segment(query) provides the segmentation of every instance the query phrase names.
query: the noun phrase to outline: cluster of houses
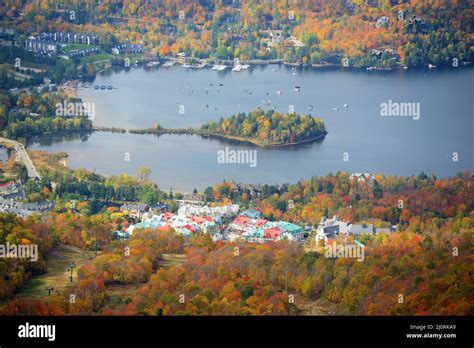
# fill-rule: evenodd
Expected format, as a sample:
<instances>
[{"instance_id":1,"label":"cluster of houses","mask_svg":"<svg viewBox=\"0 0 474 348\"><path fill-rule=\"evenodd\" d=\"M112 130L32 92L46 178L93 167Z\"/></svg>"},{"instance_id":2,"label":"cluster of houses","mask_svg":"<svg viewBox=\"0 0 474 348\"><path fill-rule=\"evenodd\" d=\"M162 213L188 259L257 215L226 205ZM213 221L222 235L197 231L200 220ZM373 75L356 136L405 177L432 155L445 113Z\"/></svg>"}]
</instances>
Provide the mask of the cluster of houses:
<instances>
[{"instance_id":1,"label":"cluster of houses","mask_svg":"<svg viewBox=\"0 0 474 348\"><path fill-rule=\"evenodd\" d=\"M26 196L24 191L22 185L16 182L12 181L9 182L0 184L0 197L4 199L5 200L13 200L24 199Z\"/></svg>"},{"instance_id":2,"label":"cluster of houses","mask_svg":"<svg viewBox=\"0 0 474 348\"><path fill-rule=\"evenodd\" d=\"M128 206L123 206L121 210L127 212L129 215L131 211L136 217L138 209L141 211L140 216L141 222L130 225L126 231L116 231L115 236L121 238L129 238L136 229L151 229L161 231L172 229L186 237L190 237L193 233L208 233L216 240L222 239L219 235L223 228L223 222L239 213L239 205L228 205L212 207L205 205L182 203L179 208L177 214L169 212L165 204L160 204L155 207L150 207L146 209L146 205L138 204L132 207Z\"/></svg>"},{"instance_id":3,"label":"cluster of houses","mask_svg":"<svg viewBox=\"0 0 474 348\"><path fill-rule=\"evenodd\" d=\"M22 184L12 181L6 183L0 184L0 212L14 214L20 217L25 218L34 214L41 214L47 212L52 211L55 205L54 202L45 201L39 202L28 202L26 203L20 201L26 199L26 197Z\"/></svg>"},{"instance_id":4,"label":"cluster of houses","mask_svg":"<svg viewBox=\"0 0 474 348\"><path fill-rule=\"evenodd\" d=\"M116 46L112 48L111 53L115 55L125 54L136 53L143 53L143 45L139 44L124 43Z\"/></svg>"},{"instance_id":5,"label":"cluster of houses","mask_svg":"<svg viewBox=\"0 0 474 348\"><path fill-rule=\"evenodd\" d=\"M322 218L317 228L316 239L317 242L322 241L323 245L327 244L332 240L334 240L340 236L348 236L350 235L356 237L367 234L368 235L390 234L397 229L393 226L389 228L377 228L370 224L352 224L349 222L343 222L336 214L332 218L322 217Z\"/></svg>"},{"instance_id":6,"label":"cluster of houses","mask_svg":"<svg viewBox=\"0 0 474 348\"><path fill-rule=\"evenodd\" d=\"M385 53L391 56L399 57L398 56L398 55L394 49L388 47L386 48L373 49L372 51L372 55L377 57L381 57L383 53Z\"/></svg>"},{"instance_id":7,"label":"cluster of houses","mask_svg":"<svg viewBox=\"0 0 474 348\"><path fill-rule=\"evenodd\" d=\"M181 206L184 204L200 205L204 205L205 204L204 202L205 196L203 195L191 193L184 193L181 199L175 201Z\"/></svg>"},{"instance_id":8,"label":"cluster of houses","mask_svg":"<svg viewBox=\"0 0 474 348\"><path fill-rule=\"evenodd\" d=\"M51 41L47 41L41 40L33 36L29 36L25 41L25 49L28 51L44 55L51 56L55 56L58 54L60 46L58 43Z\"/></svg>"},{"instance_id":9,"label":"cluster of houses","mask_svg":"<svg viewBox=\"0 0 474 348\"><path fill-rule=\"evenodd\" d=\"M210 234L214 241L233 241L238 239L250 242L262 243L286 239L294 241L303 239L304 229L297 225L284 221L278 221L274 222L264 219L258 211L252 209L239 213L240 206L235 204L211 207L206 205L182 203L175 214L168 211L146 209L146 205L136 205L123 207L122 211L141 217L141 222L129 226L126 231L117 231L113 233L116 238L128 239L136 229L150 229L161 231L172 229L187 238L196 233Z\"/></svg>"},{"instance_id":10,"label":"cluster of houses","mask_svg":"<svg viewBox=\"0 0 474 348\"><path fill-rule=\"evenodd\" d=\"M160 214L169 210L169 206L164 203L160 203L152 205L149 205L141 203L131 203L129 204L125 204L120 207L120 211L126 214L131 220L131 221L135 221L139 220L140 221L145 219L151 215L156 215Z\"/></svg>"},{"instance_id":11,"label":"cluster of houses","mask_svg":"<svg viewBox=\"0 0 474 348\"><path fill-rule=\"evenodd\" d=\"M253 184L237 183L236 186L238 190L242 192L246 191L250 192L251 197L259 197L262 193L263 188L261 184Z\"/></svg>"},{"instance_id":12,"label":"cluster of houses","mask_svg":"<svg viewBox=\"0 0 474 348\"><path fill-rule=\"evenodd\" d=\"M62 32L44 32L38 35L37 39L41 41L47 41L61 43L77 44L94 45L99 45L100 43L99 37L97 35L90 33L84 33Z\"/></svg>"},{"instance_id":13,"label":"cluster of houses","mask_svg":"<svg viewBox=\"0 0 474 348\"><path fill-rule=\"evenodd\" d=\"M368 173L354 173L350 175L349 180L350 182L354 182L361 183L363 182L369 186L373 184L375 182L376 178L374 174Z\"/></svg>"},{"instance_id":14,"label":"cluster of houses","mask_svg":"<svg viewBox=\"0 0 474 348\"><path fill-rule=\"evenodd\" d=\"M306 229L298 225L284 221L270 221L264 218L259 211L252 209L241 212L239 205L233 204L213 207L196 203L188 203L181 201L176 214L169 212L169 207L162 203L152 206L141 204L130 204L122 206L121 211L141 222L131 224L126 231L118 231L114 232L115 237L126 239L130 237L136 229L150 229L161 231L172 229L186 237L199 233L210 234L214 241L231 241L242 240L254 243L260 243L273 242L285 239L292 241L303 241L308 235L312 228ZM316 230L316 241L326 245L334 241L340 236L350 236L359 237L363 235L369 235L390 234L396 230L396 225L389 228L376 227L372 224L354 224L342 220L335 214L332 218L323 217ZM376 180L373 176L363 172L360 176L354 176L362 180Z\"/></svg>"},{"instance_id":15,"label":"cluster of houses","mask_svg":"<svg viewBox=\"0 0 474 348\"><path fill-rule=\"evenodd\" d=\"M67 58L70 59L75 59L99 53L100 51L101 50L97 47L91 47L89 48L73 50L69 51L66 55Z\"/></svg>"},{"instance_id":16,"label":"cluster of houses","mask_svg":"<svg viewBox=\"0 0 474 348\"><path fill-rule=\"evenodd\" d=\"M217 215L223 217L231 217L237 215L240 209L239 205L231 204L233 205L228 205L211 207L207 205L202 206L193 204L182 204L178 209L178 215L191 216L203 216L208 215L215 216Z\"/></svg>"},{"instance_id":17,"label":"cluster of houses","mask_svg":"<svg viewBox=\"0 0 474 348\"><path fill-rule=\"evenodd\" d=\"M404 21L410 25L414 25L412 24L418 25L422 28L427 28L428 26L426 22L425 22L414 14L405 20L404 16L402 15L397 16L398 20ZM387 28L389 25L390 21L390 17L388 16L382 16L377 19L375 23L375 27L378 28Z\"/></svg>"},{"instance_id":18,"label":"cluster of houses","mask_svg":"<svg viewBox=\"0 0 474 348\"><path fill-rule=\"evenodd\" d=\"M52 211L55 205L54 202L45 201L39 202L30 202L26 203L17 201L12 199L5 199L0 196L0 212L4 213L17 215L18 217L25 218L34 214L40 214Z\"/></svg>"},{"instance_id":19,"label":"cluster of houses","mask_svg":"<svg viewBox=\"0 0 474 348\"><path fill-rule=\"evenodd\" d=\"M151 229L159 231L164 231L172 229L185 237L189 237L193 234L198 233L209 233L212 235L217 232L218 232L221 225L221 221L219 216L212 216L208 215L200 216L195 216L177 215L170 212L166 212L159 215L153 215L143 220L142 222L129 226L126 232L116 231L117 236L124 238L129 238L136 229Z\"/></svg>"},{"instance_id":20,"label":"cluster of houses","mask_svg":"<svg viewBox=\"0 0 474 348\"><path fill-rule=\"evenodd\" d=\"M25 41L25 49L32 52L49 56L56 56L59 52L61 45L68 44L79 44L92 46L93 45L99 45L100 41L97 35L85 33L59 32L44 32L36 36L30 36ZM73 50L67 53L64 57L71 59L83 57L89 55L99 53L99 47L90 47L83 49Z\"/></svg>"},{"instance_id":21,"label":"cluster of houses","mask_svg":"<svg viewBox=\"0 0 474 348\"><path fill-rule=\"evenodd\" d=\"M260 34L266 38L265 41L266 41L269 48L273 47L275 45L282 43L284 40L283 31L281 30L262 30L261 29Z\"/></svg>"},{"instance_id":22,"label":"cluster of houses","mask_svg":"<svg viewBox=\"0 0 474 348\"><path fill-rule=\"evenodd\" d=\"M261 243L277 241L282 239L286 239L294 241L303 239L304 233L304 229L297 225L284 221L277 221L275 222L264 219L259 212L253 209L250 209L239 214L228 227L225 235L226 239L232 241L238 239L242 239L248 242L254 242Z\"/></svg>"}]
</instances>

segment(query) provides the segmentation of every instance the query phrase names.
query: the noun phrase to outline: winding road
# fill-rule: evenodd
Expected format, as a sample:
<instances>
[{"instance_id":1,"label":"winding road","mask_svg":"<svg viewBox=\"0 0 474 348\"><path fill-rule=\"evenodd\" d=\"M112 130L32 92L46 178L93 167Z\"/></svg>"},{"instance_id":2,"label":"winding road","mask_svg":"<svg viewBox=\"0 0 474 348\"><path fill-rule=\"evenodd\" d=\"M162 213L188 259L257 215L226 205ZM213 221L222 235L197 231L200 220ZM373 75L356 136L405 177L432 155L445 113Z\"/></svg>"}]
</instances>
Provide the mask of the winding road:
<instances>
[{"instance_id":1,"label":"winding road","mask_svg":"<svg viewBox=\"0 0 474 348\"><path fill-rule=\"evenodd\" d=\"M13 140L1 137L0 138L0 144L7 144L11 146L15 149L17 155L17 159L21 160L21 161L26 167L28 172L28 176L31 178L36 178L41 179L41 177L36 169L27 152L23 144Z\"/></svg>"}]
</instances>

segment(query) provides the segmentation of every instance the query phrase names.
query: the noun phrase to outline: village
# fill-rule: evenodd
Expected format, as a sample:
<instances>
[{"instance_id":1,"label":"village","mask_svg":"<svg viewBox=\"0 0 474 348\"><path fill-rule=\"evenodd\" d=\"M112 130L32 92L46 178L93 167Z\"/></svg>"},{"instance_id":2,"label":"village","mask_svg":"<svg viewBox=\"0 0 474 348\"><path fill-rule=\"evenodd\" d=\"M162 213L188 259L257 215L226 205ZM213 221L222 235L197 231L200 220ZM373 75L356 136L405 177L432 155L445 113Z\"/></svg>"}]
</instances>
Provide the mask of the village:
<instances>
[{"instance_id":1,"label":"village","mask_svg":"<svg viewBox=\"0 0 474 348\"><path fill-rule=\"evenodd\" d=\"M324 216L317 226L305 225L304 227L287 221L271 221L262 216L261 212L255 208L250 208L242 211L238 204L232 204L217 206L212 206L199 200L196 195L189 195L183 199L177 200L178 208L176 212L171 212L168 204L160 203L154 205L138 204L125 204L120 207L120 211L126 216L131 223L127 228L112 232L115 239L129 239L137 229L152 229L158 232L172 229L187 239L194 234L209 234L214 242L226 242L243 241L253 243L265 243L283 240L307 244L308 246L322 247L333 244L336 240L351 237L355 241L364 235L375 236L382 234L388 235L397 230L397 226L385 227L376 227L372 224L357 224L342 220L339 216L335 215L331 218ZM375 178L371 173L356 173L351 176L357 180L369 182Z\"/></svg>"},{"instance_id":2,"label":"village","mask_svg":"<svg viewBox=\"0 0 474 348\"><path fill-rule=\"evenodd\" d=\"M0 212L13 214L19 217L24 218L36 214L40 214L52 211L55 207L55 203L50 201L30 202L24 202L26 195L23 186L19 183L15 181L10 181L0 185Z\"/></svg>"},{"instance_id":3,"label":"village","mask_svg":"<svg viewBox=\"0 0 474 348\"><path fill-rule=\"evenodd\" d=\"M60 57L66 59L75 59L93 55L106 54L100 58L108 60L114 57L128 55L132 55L136 58L145 53L144 45L142 41L135 43L128 41L116 44L111 49L105 50L101 47L102 43L97 35L93 33L65 32L57 31L53 32L43 32L39 34L28 36L24 43L24 48L28 51L48 57ZM246 59L242 64L238 59L234 60L221 57L213 56L206 59L190 56L185 52L178 52L173 56L169 55L161 57L162 61L155 61L148 55L146 67L156 67L161 64L165 68L178 64L185 68L201 69L207 67L212 67L212 70L222 71L228 68L235 72L239 72L248 69L251 64L260 64L266 61L261 59ZM307 45L293 35L286 35L282 29L262 30L258 32L267 51L271 53L279 45L283 44L288 48L303 48ZM371 55L379 59L384 55L399 63L400 58L393 46L381 46L372 49ZM401 11L396 17L397 21L402 21L418 26L423 29L427 29L427 24L413 13L408 19ZM1 33L7 34L7 40L2 39L1 46L19 46L13 29L2 29ZM285 59L266 59L267 62L282 63L293 66L301 66L305 64L302 59L285 57ZM394 19L387 15L378 18L371 24L376 28L387 28ZM247 35L241 35L233 33L232 38L236 40L247 40ZM369 66L366 70L378 70L376 66ZM354 5L347 4L348 11L352 11ZM163 30L173 32L175 28L163 28ZM135 65L140 62L135 58ZM321 65L313 63L313 67ZM215 64L208 64L212 60Z\"/></svg>"},{"instance_id":4,"label":"village","mask_svg":"<svg viewBox=\"0 0 474 348\"><path fill-rule=\"evenodd\" d=\"M240 211L239 205L228 205L212 207L208 205L200 205L181 202L176 213L169 212L167 204L161 204L150 206L143 204L130 204L124 205L119 209L128 216L139 221L130 225L127 229L113 232L116 239L129 239L137 229L152 229L158 231L173 229L187 239L194 234L209 234L214 241L233 242L238 240L255 243L264 243L285 240L306 243L319 243L323 246L330 244L340 236L346 237L351 236L356 238L365 234L369 235L390 234L396 230L395 226L388 228L380 228L370 224L354 224L341 220L336 214L331 218L323 217L318 226L307 226L303 227L286 221L270 221L264 218L257 209L251 209ZM313 235L313 239L308 238Z\"/></svg>"},{"instance_id":5,"label":"village","mask_svg":"<svg viewBox=\"0 0 474 348\"><path fill-rule=\"evenodd\" d=\"M149 204L133 202L125 203L120 206L119 210L129 223L124 226L120 225L117 230L111 231L113 238L123 240L129 239L136 230L143 229L150 229L158 232L172 229L188 240L193 234L208 234L214 242L226 242L243 241L251 243L265 243L286 240L305 244L311 247L322 247L333 244L337 240L345 239L351 237L356 240L365 235L373 236L383 234L387 235L397 230L397 226L385 227L376 227L372 224L357 224L342 220L339 216L335 215L331 218L324 216L316 227L309 224L302 226L286 221L272 221L264 217L259 209L255 208L243 209L237 204L232 203L221 205L214 203L206 203L201 194L185 194L179 199L173 200L175 207L171 209L169 202L162 202L155 204ZM51 201L27 202L24 188L21 182L12 180L0 185L0 212L13 214L25 218L35 214L39 215L53 211L55 207L55 203ZM361 182L371 185L375 179L375 175L368 173L355 173L351 175L350 180ZM258 195L259 186L253 187L254 195Z\"/></svg>"}]
</instances>

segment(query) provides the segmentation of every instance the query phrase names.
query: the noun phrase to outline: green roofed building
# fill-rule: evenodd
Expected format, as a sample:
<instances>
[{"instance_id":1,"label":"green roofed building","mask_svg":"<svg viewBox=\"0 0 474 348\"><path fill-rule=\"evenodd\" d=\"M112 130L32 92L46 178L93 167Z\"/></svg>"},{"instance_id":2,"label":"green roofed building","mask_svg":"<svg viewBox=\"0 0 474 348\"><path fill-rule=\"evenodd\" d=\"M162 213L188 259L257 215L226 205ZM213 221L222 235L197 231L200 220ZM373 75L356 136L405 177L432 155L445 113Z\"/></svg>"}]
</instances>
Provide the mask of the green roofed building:
<instances>
[{"instance_id":1,"label":"green roofed building","mask_svg":"<svg viewBox=\"0 0 474 348\"><path fill-rule=\"evenodd\" d=\"M280 221L278 222L277 223L278 228L279 227L286 232L287 232L293 235L293 236L298 235L304 232L304 231L303 227L284 221Z\"/></svg>"},{"instance_id":2,"label":"green roofed building","mask_svg":"<svg viewBox=\"0 0 474 348\"><path fill-rule=\"evenodd\" d=\"M281 229L283 233L287 233L292 235L292 236L296 238L302 235L304 231L303 227L297 225L289 222L283 221L278 221L276 222L268 222L262 227L265 229L270 229L276 227L277 227Z\"/></svg>"},{"instance_id":3,"label":"green roofed building","mask_svg":"<svg viewBox=\"0 0 474 348\"><path fill-rule=\"evenodd\" d=\"M247 242L263 242L264 234L264 229L262 228L254 228L256 227L252 228L248 231L243 233L242 236Z\"/></svg>"}]
</instances>

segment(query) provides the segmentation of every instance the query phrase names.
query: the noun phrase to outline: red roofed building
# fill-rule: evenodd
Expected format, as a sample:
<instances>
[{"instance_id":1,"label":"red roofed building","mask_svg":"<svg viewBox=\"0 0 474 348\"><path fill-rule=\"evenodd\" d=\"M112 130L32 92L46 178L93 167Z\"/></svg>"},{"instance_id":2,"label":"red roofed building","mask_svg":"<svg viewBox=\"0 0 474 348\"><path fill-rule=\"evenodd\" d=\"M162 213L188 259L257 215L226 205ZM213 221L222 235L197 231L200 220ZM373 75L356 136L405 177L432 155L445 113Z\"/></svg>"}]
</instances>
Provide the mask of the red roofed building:
<instances>
[{"instance_id":1,"label":"red roofed building","mask_svg":"<svg viewBox=\"0 0 474 348\"><path fill-rule=\"evenodd\" d=\"M260 227L264 225L267 221L266 219L257 219L254 225L256 227Z\"/></svg>"},{"instance_id":2,"label":"red roofed building","mask_svg":"<svg viewBox=\"0 0 474 348\"><path fill-rule=\"evenodd\" d=\"M208 221L205 218L197 216L193 216L191 219L198 224L202 224L203 222Z\"/></svg>"},{"instance_id":3,"label":"red roofed building","mask_svg":"<svg viewBox=\"0 0 474 348\"><path fill-rule=\"evenodd\" d=\"M246 231L248 227L248 225L251 221L251 218L245 216L239 215L234 220L232 224L230 224L230 227L237 231L242 232Z\"/></svg>"},{"instance_id":4,"label":"red roofed building","mask_svg":"<svg viewBox=\"0 0 474 348\"><path fill-rule=\"evenodd\" d=\"M174 214L170 212L167 212L163 214L163 220L167 221L171 220L174 215Z\"/></svg>"},{"instance_id":5,"label":"red roofed building","mask_svg":"<svg viewBox=\"0 0 474 348\"><path fill-rule=\"evenodd\" d=\"M196 231L196 229L190 225L188 224L182 227L185 228L191 232L195 233Z\"/></svg>"},{"instance_id":6,"label":"red roofed building","mask_svg":"<svg viewBox=\"0 0 474 348\"><path fill-rule=\"evenodd\" d=\"M268 238L275 239L279 237L283 232L282 231L279 227L272 227L274 228L265 229L264 232L264 238Z\"/></svg>"}]
</instances>

